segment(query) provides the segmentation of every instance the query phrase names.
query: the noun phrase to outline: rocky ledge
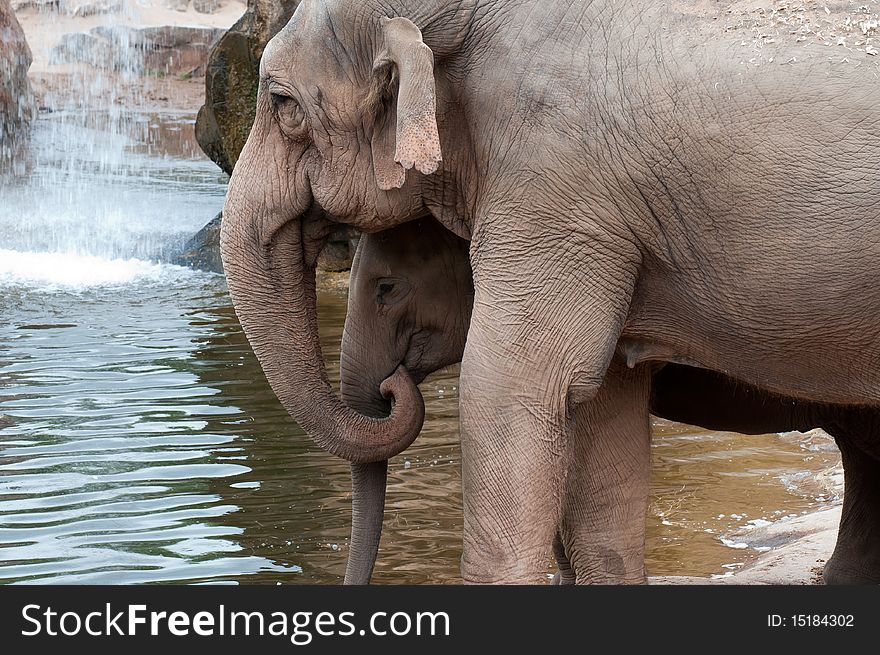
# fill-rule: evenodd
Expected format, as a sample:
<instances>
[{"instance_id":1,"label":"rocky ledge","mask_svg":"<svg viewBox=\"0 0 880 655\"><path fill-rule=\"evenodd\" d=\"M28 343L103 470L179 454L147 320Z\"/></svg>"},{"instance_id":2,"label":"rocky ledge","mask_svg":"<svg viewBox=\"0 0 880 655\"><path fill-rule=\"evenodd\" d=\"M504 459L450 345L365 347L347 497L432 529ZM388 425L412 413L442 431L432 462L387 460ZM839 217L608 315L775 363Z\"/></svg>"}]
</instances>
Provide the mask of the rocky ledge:
<instances>
[{"instance_id":1,"label":"rocky ledge","mask_svg":"<svg viewBox=\"0 0 880 655\"><path fill-rule=\"evenodd\" d=\"M27 73L32 61L32 56L23 31L8 0L0 0L0 173L5 168L9 161L14 159L16 151L26 135L28 126L35 114L35 103Z\"/></svg>"},{"instance_id":2,"label":"rocky ledge","mask_svg":"<svg viewBox=\"0 0 880 655\"><path fill-rule=\"evenodd\" d=\"M13 10L18 11L29 9L35 9L44 13L53 12L75 17L85 17L104 14L110 14L124 11L124 0L13 0L12 5ZM165 0L164 5L169 8L177 11L186 12L191 5L195 12L205 14L212 14L218 11L222 5L222 0Z\"/></svg>"},{"instance_id":3,"label":"rocky ledge","mask_svg":"<svg viewBox=\"0 0 880 655\"><path fill-rule=\"evenodd\" d=\"M746 548L758 554L749 564L734 572L709 578L689 576L660 576L650 578L649 584L676 584L747 585L758 584L781 585L807 585L822 584L824 565L835 548L842 507L844 485L842 464L838 464L811 477L808 483L833 500L813 511L779 520L760 527L754 527L729 536L737 548Z\"/></svg>"},{"instance_id":4,"label":"rocky ledge","mask_svg":"<svg viewBox=\"0 0 880 655\"><path fill-rule=\"evenodd\" d=\"M58 45L53 48L50 57L50 64L83 63L135 74L184 74L198 76L204 75L207 57L214 42L224 34L224 29L205 27L170 26L139 28L119 26L108 27L101 26L92 28L88 33L77 33L65 34Z\"/></svg>"}]
</instances>

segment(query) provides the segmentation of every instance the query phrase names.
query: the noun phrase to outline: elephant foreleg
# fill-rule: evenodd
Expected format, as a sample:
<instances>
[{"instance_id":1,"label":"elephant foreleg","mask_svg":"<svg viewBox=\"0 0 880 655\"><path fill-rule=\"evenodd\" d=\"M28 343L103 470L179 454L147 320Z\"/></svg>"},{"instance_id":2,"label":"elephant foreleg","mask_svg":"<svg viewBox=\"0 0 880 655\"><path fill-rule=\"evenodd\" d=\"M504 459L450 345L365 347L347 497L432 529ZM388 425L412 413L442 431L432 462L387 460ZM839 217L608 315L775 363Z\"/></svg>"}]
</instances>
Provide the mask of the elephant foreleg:
<instances>
[{"instance_id":1,"label":"elephant foreleg","mask_svg":"<svg viewBox=\"0 0 880 655\"><path fill-rule=\"evenodd\" d=\"M546 583L547 552L561 520L570 456L571 407L591 400L601 386L626 317L638 268L637 263L624 261L618 251L586 261L569 262L576 270L564 271L556 260L549 271L539 270L548 260L531 252L499 257L503 247L491 248L492 259L484 263L479 253L474 259L476 293L470 330L462 364L460 412L463 470L464 516L462 575L465 582L535 584ZM522 282L511 286L511 274ZM517 270L506 269L516 260ZM524 290L522 280L534 288Z\"/></svg>"},{"instance_id":2,"label":"elephant foreleg","mask_svg":"<svg viewBox=\"0 0 880 655\"><path fill-rule=\"evenodd\" d=\"M829 584L880 583L880 416L870 410L852 410L846 420L825 428L834 436L841 451L844 471L845 489L841 520L835 549L825 568L823 578Z\"/></svg>"},{"instance_id":3,"label":"elephant foreleg","mask_svg":"<svg viewBox=\"0 0 880 655\"><path fill-rule=\"evenodd\" d=\"M561 527L562 541L577 583L645 583L645 525L649 491L650 461L650 419L649 415L650 367L642 366L632 370L613 363L597 396L592 400L577 407L574 418L572 453L566 490L566 505Z\"/></svg>"}]
</instances>

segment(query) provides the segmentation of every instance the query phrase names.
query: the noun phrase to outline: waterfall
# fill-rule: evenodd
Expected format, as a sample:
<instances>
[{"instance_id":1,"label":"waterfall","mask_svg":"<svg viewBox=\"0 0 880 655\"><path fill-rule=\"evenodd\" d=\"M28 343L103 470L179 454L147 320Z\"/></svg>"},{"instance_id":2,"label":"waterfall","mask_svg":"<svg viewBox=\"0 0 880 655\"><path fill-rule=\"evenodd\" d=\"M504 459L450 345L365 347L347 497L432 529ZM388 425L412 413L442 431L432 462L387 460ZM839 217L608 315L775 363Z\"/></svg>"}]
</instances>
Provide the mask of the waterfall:
<instances>
[{"instance_id":1,"label":"waterfall","mask_svg":"<svg viewBox=\"0 0 880 655\"><path fill-rule=\"evenodd\" d=\"M194 114L157 107L156 95L175 93L170 83L182 75L146 70L145 55L156 53L143 47L138 12L143 0L121 2L117 10L76 22L70 17L31 16L32 22L22 21L35 58L30 77L43 76L42 108L34 125L25 162L0 173L0 282L50 283L71 286L125 282L154 272L160 252L186 239L216 214L222 204L225 177L199 150L191 137ZM78 30L83 22L87 29L47 37L36 33L33 24L48 32L68 25ZM31 10L37 12L60 11L56 8Z\"/></svg>"}]
</instances>

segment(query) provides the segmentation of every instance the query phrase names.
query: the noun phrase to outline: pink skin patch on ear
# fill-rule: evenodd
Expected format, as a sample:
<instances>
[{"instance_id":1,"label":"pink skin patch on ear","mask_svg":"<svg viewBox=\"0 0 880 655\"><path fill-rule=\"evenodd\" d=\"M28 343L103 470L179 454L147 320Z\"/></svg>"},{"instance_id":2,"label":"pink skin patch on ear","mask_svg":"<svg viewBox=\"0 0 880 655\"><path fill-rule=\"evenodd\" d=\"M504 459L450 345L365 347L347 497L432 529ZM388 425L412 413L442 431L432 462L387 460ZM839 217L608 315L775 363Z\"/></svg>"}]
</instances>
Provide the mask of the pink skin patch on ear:
<instances>
[{"instance_id":1,"label":"pink skin patch on ear","mask_svg":"<svg viewBox=\"0 0 880 655\"><path fill-rule=\"evenodd\" d=\"M439 137L435 118L433 113L423 113L399 118L395 160L406 170L414 167L423 174L428 175L437 171L442 160Z\"/></svg>"},{"instance_id":2,"label":"pink skin patch on ear","mask_svg":"<svg viewBox=\"0 0 880 655\"><path fill-rule=\"evenodd\" d=\"M395 163L391 166L389 171L387 165L381 170L374 167L375 174L378 186L381 190L386 191L402 188L405 182L406 176L405 170L400 166Z\"/></svg>"}]
</instances>

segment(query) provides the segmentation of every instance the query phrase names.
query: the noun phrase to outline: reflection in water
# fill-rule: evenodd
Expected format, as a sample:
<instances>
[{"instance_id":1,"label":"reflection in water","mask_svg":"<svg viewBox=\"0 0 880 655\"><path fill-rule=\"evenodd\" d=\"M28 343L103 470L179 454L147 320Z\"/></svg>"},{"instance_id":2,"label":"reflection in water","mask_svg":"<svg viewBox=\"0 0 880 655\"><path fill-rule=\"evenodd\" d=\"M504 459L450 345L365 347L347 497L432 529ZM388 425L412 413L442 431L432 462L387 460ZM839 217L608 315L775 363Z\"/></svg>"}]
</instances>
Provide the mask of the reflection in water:
<instances>
[{"instance_id":1,"label":"reflection in water","mask_svg":"<svg viewBox=\"0 0 880 655\"><path fill-rule=\"evenodd\" d=\"M314 447L286 414L270 390L233 314L222 277L145 261L158 245L195 229L220 208L224 187L208 163L195 159L190 120L167 121L174 138L153 142L155 118L131 119L139 126L122 146L138 166L102 168L91 117L64 143L81 143L76 166L69 168L50 146L54 128L45 125L33 179L0 185L0 378L0 582L188 582L341 583L350 526L349 466ZM821 502L781 483L834 462L828 443L777 436L744 437L658 422L654 448L654 492L649 520L649 574L720 574L753 556L755 552L725 547L721 537L750 523L802 512ZM428 416L421 439L391 463L387 515L375 580L380 583L457 583L461 537L460 455L458 445L457 371L434 375L422 385ZM329 291L319 295L321 335L333 383L338 382L338 351L345 311L345 294ZM73 129L69 120L56 129Z\"/></svg>"},{"instance_id":2,"label":"reflection in water","mask_svg":"<svg viewBox=\"0 0 880 655\"><path fill-rule=\"evenodd\" d=\"M2 308L13 320L0 331L2 349L14 355L2 368L3 387L0 408L8 423L0 432L3 447L0 468L0 559L0 579L7 581L38 580L49 575L57 582L137 582L211 579L231 572L246 573L280 567L260 557L244 554L235 539L242 529L217 520L239 510L216 491L215 479L233 482L249 471L234 434L208 430L208 420L238 414L238 409L215 401L218 390L204 384L189 364L201 331L188 315L191 301L218 297L218 280L191 274L183 298L173 287L183 278L174 271L167 280L137 287L103 288L81 292L31 293L24 306ZM66 323L46 321L63 315Z\"/></svg>"},{"instance_id":3,"label":"reflection in water","mask_svg":"<svg viewBox=\"0 0 880 655\"><path fill-rule=\"evenodd\" d=\"M350 517L348 465L315 448L283 411L266 383L230 308L221 277L164 267L166 278L150 283L70 292L34 293L23 304L11 288L2 289L2 314L12 319L0 329L0 389L0 580L78 582L211 581L337 583L343 576ZM780 484L781 475L823 468L835 458L828 450L804 451L796 440L712 433L658 421L655 454L654 496L649 526L649 571L653 574L718 574L755 554L726 547L719 537L756 519L774 520L817 504ZM380 583L457 582L461 518L456 371L431 377L423 386L429 419L417 444L392 462L388 511L376 579ZM319 298L324 348L336 384L345 297L330 291Z\"/></svg>"},{"instance_id":4,"label":"reflection in water","mask_svg":"<svg viewBox=\"0 0 880 655\"><path fill-rule=\"evenodd\" d=\"M163 267L166 278L148 284L30 293L30 304L6 303L19 289L2 287L2 310L13 322L0 328L0 345L15 357L2 362L0 449L0 580L69 582L248 581L339 582L344 571L344 554L350 523L350 494L347 464L313 447L274 398L236 322L221 277ZM433 416L421 444L393 465L387 548L407 550L384 561L380 581L428 581L445 568L449 579L455 577L460 514L454 376L427 384L428 407ZM346 298L329 292L321 296L322 335L335 384L338 380L338 348Z\"/></svg>"}]
</instances>

